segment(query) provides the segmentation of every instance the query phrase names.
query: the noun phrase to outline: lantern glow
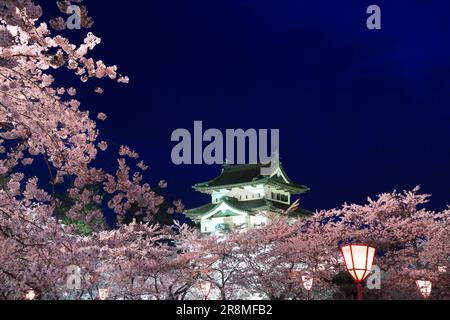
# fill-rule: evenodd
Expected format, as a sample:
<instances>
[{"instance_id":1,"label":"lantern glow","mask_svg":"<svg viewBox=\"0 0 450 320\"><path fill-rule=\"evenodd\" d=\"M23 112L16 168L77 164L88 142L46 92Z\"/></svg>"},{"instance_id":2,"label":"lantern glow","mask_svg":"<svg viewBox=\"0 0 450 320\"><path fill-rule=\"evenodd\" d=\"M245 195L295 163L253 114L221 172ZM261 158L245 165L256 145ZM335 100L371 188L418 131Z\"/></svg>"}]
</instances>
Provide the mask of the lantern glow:
<instances>
[{"instance_id":1,"label":"lantern glow","mask_svg":"<svg viewBox=\"0 0 450 320\"><path fill-rule=\"evenodd\" d=\"M313 278L307 275L303 275L302 278L302 282L305 289L305 290L310 291L312 289L313 283Z\"/></svg>"},{"instance_id":2,"label":"lantern glow","mask_svg":"<svg viewBox=\"0 0 450 320\"><path fill-rule=\"evenodd\" d=\"M33 289L29 289L26 294L25 297L26 300L34 300L36 296L36 294L34 290Z\"/></svg>"},{"instance_id":3,"label":"lantern glow","mask_svg":"<svg viewBox=\"0 0 450 320\"><path fill-rule=\"evenodd\" d=\"M424 298L428 298L431 295L432 285L431 281L423 280L418 280L417 279L416 284L420 292Z\"/></svg>"},{"instance_id":4,"label":"lantern glow","mask_svg":"<svg viewBox=\"0 0 450 320\"><path fill-rule=\"evenodd\" d=\"M439 266L438 269L439 272L442 273L446 273L447 271L447 267L445 266Z\"/></svg>"},{"instance_id":5,"label":"lantern glow","mask_svg":"<svg viewBox=\"0 0 450 320\"><path fill-rule=\"evenodd\" d=\"M207 299L210 293L212 285L211 282L207 281L200 283L200 289L202 293L205 298L205 300Z\"/></svg>"},{"instance_id":6,"label":"lantern glow","mask_svg":"<svg viewBox=\"0 0 450 320\"><path fill-rule=\"evenodd\" d=\"M375 256L375 248L367 245L361 244L349 244L341 247L342 255L344 259L346 269L349 274L353 278L357 288L357 300L363 300L362 288L362 284L365 279L370 275Z\"/></svg>"},{"instance_id":7,"label":"lantern glow","mask_svg":"<svg viewBox=\"0 0 450 320\"><path fill-rule=\"evenodd\" d=\"M371 247L367 245L355 245L351 244L342 247L341 249L344 259L346 269L350 276L354 279L355 283L362 283L369 275L371 271L375 255L375 248Z\"/></svg>"},{"instance_id":8,"label":"lantern glow","mask_svg":"<svg viewBox=\"0 0 450 320\"><path fill-rule=\"evenodd\" d=\"M108 298L108 294L109 290L105 288L101 289L99 289L98 292L98 296L100 300L106 300Z\"/></svg>"}]
</instances>

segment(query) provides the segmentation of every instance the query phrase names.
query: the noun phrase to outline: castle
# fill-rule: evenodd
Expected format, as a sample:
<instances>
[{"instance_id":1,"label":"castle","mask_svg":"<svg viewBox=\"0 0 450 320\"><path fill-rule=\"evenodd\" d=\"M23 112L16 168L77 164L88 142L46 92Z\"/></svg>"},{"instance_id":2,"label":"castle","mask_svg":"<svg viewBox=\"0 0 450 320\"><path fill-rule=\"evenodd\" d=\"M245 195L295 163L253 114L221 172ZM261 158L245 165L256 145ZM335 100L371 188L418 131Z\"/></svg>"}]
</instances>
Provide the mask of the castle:
<instances>
[{"instance_id":1,"label":"castle","mask_svg":"<svg viewBox=\"0 0 450 320\"><path fill-rule=\"evenodd\" d=\"M257 164L233 165L225 164L220 175L210 181L194 185L194 190L211 195L211 202L200 207L192 209L186 211L186 215L199 225L202 233L213 233L219 231L227 231L237 229L247 229L266 225L269 221L268 212L283 213L289 209L288 216L293 217L308 217L313 214L307 210L292 206L291 197L309 191L308 187L293 182L286 174L281 164L280 162L271 175L261 175L261 169L267 165Z\"/></svg>"}]
</instances>

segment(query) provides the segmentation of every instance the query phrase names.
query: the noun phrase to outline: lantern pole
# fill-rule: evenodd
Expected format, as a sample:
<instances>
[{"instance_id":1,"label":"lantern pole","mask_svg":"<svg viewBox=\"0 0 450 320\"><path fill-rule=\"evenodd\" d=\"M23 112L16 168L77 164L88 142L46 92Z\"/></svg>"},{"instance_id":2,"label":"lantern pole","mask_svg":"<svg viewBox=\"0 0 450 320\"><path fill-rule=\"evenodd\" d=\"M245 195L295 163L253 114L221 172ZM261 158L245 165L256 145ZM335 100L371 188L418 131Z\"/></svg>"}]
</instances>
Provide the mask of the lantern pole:
<instances>
[{"instance_id":1,"label":"lantern pole","mask_svg":"<svg viewBox=\"0 0 450 320\"><path fill-rule=\"evenodd\" d=\"M356 284L357 290L357 300L363 300L363 291L361 282L357 282Z\"/></svg>"}]
</instances>

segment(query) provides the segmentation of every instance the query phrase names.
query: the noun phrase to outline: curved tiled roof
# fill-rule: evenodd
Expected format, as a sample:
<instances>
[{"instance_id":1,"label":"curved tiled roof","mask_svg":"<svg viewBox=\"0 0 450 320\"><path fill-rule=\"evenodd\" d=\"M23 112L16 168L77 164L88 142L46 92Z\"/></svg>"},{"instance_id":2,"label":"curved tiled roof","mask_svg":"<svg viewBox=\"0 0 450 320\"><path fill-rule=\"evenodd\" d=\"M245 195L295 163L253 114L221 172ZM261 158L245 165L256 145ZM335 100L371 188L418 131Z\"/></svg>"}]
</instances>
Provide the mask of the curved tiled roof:
<instances>
[{"instance_id":1,"label":"curved tiled roof","mask_svg":"<svg viewBox=\"0 0 450 320\"><path fill-rule=\"evenodd\" d=\"M197 184L193 187L198 191L203 191L216 189L224 187L233 187L263 183L271 184L291 191L295 193L303 193L309 191L309 188L303 185L297 184L293 182L289 179L280 163L280 168L284 177L286 178L287 182L282 178L276 175L268 176L261 175L261 168L265 167L269 167L269 165L257 164L233 165L224 165L221 174L215 178L209 181Z\"/></svg>"},{"instance_id":2,"label":"curved tiled roof","mask_svg":"<svg viewBox=\"0 0 450 320\"><path fill-rule=\"evenodd\" d=\"M210 203L197 208L191 209L186 211L186 215L194 219L198 219L202 216L214 210L223 203L225 203L230 207L235 210L244 211L250 214L255 214L261 211L279 211L283 212L287 210L291 205L265 199L261 199L245 201L237 201L237 199L226 197L217 203ZM307 217L312 215L313 213L309 211L304 209L299 208L289 213L289 216L294 217Z\"/></svg>"}]
</instances>

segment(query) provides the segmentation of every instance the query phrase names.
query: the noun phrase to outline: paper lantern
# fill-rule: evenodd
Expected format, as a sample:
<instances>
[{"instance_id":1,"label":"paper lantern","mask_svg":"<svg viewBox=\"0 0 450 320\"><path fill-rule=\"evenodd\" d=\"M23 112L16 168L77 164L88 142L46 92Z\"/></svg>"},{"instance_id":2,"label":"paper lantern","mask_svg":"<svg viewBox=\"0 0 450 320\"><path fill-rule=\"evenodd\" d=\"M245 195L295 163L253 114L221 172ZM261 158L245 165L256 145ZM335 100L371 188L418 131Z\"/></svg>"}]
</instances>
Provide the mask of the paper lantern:
<instances>
[{"instance_id":1,"label":"paper lantern","mask_svg":"<svg viewBox=\"0 0 450 320\"><path fill-rule=\"evenodd\" d=\"M344 259L346 269L350 276L354 279L355 283L361 283L368 277L371 272L376 249L367 245L359 244L352 244L341 247L341 249Z\"/></svg>"},{"instance_id":2,"label":"paper lantern","mask_svg":"<svg viewBox=\"0 0 450 320\"><path fill-rule=\"evenodd\" d=\"M425 299L429 297L431 295L432 285L431 281L425 280L418 280L417 279L416 284L420 292Z\"/></svg>"},{"instance_id":3,"label":"paper lantern","mask_svg":"<svg viewBox=\"0 0 450 320\"><path fill-rule=\"evenodd\" d=\"M207 281L200 283L200 289L202 293L205 298L205 300L207 299L210 293L212 285L211 282Z\"/></svg>"}]
</instances>

